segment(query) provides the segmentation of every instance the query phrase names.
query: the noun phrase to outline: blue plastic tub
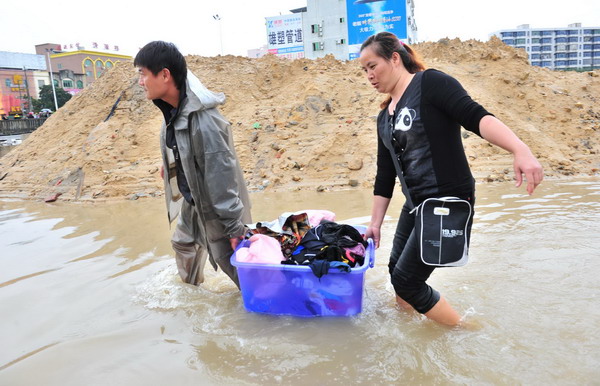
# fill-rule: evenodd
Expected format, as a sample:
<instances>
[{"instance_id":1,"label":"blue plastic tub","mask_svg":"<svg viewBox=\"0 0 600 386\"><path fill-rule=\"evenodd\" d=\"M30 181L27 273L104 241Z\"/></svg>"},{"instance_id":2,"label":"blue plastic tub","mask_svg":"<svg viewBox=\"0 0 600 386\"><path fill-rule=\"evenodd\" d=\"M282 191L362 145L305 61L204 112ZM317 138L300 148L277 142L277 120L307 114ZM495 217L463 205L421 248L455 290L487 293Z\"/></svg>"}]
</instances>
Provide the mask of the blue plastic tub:
<instances>
[{"instance_id":1,"label":"blue plastic tub","mask_svg":"<svg viewBox=\"0 0 600 386\"><path fill-rule=\"evenodd\" d=\"M235 261L235 252L231 258L231 262L237 269L244 306L248 311L253 312L281 315L289 315L303 317L326 316L350 316L362 312L362 305L364 281L364 275L367 269L374 267L375 251L373 242L369 239L364 263L361 267L352 268L350 273L340 272L335 268L330 269L329 273L319 278L315 276L309 266L296 265L248 263ZM246 239L239 247L248 247L250 242ZM364 232L364 227L355 227Z\"/></svg>"}]
</instances>

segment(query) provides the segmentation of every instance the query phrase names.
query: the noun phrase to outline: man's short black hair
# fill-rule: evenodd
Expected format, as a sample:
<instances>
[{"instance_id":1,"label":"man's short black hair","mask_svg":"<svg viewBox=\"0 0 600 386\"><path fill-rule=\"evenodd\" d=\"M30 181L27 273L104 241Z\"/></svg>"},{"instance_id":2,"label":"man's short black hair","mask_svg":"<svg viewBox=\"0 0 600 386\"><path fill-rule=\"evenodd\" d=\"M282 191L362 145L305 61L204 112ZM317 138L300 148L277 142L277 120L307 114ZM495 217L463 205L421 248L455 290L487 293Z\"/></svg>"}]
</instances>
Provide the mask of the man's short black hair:
<instances>
[{"instance_id":1,"label":"man's short black hair","mask_svg":"<svg viewBox=\"0 0 600 386\"><path fill-rule=\"evenodd\" d=\"M146 68L155 75L165 68L168 69L173 77L177 89L180 90L185 87L185 82L187 74L187 68L185 59L176 46L172 43L161 41L154 41L145 45L137 54L134 60L134 66Z\"/></svg>"}]
</instances>

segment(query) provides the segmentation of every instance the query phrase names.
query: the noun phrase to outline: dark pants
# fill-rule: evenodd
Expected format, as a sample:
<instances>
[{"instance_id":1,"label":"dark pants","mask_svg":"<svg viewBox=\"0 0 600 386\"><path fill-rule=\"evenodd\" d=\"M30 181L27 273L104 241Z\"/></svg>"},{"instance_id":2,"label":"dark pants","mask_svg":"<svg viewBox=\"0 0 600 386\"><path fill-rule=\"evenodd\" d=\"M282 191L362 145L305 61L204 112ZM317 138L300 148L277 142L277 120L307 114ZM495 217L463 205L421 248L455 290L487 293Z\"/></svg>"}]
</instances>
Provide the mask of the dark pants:
<instances>
[{"instance_id":1,"label":"dark pants","mask_svg":"<svg viewBox=\"0 0 600 386\"><path fill-rule=\"evenodd\" d=\"M415 214L410 213L411 208L404 204L396 229L388 267L391 277L391 281L397 295L412 306L418 312L424 314L433 308L440 298L440 294L426 283L427 280L436 267L424 264L420 257L420 252L416 235L414 230L415 220ZM472 224L472 216L468 228L469 236ZM471 204L474 208L474 201L471 197L468 198Z\"/></svg>"}]
</instances>

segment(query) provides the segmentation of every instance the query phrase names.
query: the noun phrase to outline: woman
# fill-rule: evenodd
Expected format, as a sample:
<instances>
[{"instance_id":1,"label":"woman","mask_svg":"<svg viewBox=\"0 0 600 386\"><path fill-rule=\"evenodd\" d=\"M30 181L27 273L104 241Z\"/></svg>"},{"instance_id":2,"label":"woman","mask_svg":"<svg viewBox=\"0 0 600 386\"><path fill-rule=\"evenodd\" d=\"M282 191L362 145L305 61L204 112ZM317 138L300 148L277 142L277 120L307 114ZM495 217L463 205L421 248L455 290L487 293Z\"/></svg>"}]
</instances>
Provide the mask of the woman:
<instances>
[{"instance_id":1,"label":"woman","mask_svg":"<svg viewBox=\"0 0 600 386\"><path fill-rule=\"evenodd\" d=\"M405 179L411 201L416 206L429 197L456 196L474 203L474 181L463 149L460 131L461 126L513 154L517 188L522 184L524 174L527 181L527 190L530 195L543 179L542 168L527 146L505 125L473 100L454 78L433 69L426 70L414 51L389 32L381 32L367 39L362 45L359 61L369 81L377 91L389 95L378 117L378 145L377 166L371 222L366 232L366 237L372 237L378 248L380 241L380 229L393 192L397 172L392 154L394 152ZM440 294L426 283L434 268L421 262L414 230L414 214L410 214L411 206L405 204L399 219L390 256L389 269L398 304L405 309L412 308L439 323L452 326L460 324L461 317Z\"/></svg>"}]
</instances>

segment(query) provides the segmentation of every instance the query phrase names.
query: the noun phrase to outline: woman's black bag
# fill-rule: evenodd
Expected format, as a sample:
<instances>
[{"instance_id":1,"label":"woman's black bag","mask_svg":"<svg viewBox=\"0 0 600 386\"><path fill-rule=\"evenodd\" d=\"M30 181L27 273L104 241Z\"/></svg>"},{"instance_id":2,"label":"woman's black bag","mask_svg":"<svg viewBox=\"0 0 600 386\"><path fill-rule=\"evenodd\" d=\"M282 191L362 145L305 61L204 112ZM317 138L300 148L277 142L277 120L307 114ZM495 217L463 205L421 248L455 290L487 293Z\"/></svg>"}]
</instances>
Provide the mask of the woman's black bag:
<instances>
[{"instance_id":1,"label":"woman's black bag","mask_svg":"<svg viewBox=\"0 0 600 386\"><path fill-rule=\"evenodd\" d=\"M441 267L449 266L454 267L465 265L468 261L469 233L468 225L472 215L472 208L470 202L454 197L444 197L442 198L428 198L413 210L415 214L415 230L419 246L421 259L424 264Z\"/></svg>"}]
</instances>

